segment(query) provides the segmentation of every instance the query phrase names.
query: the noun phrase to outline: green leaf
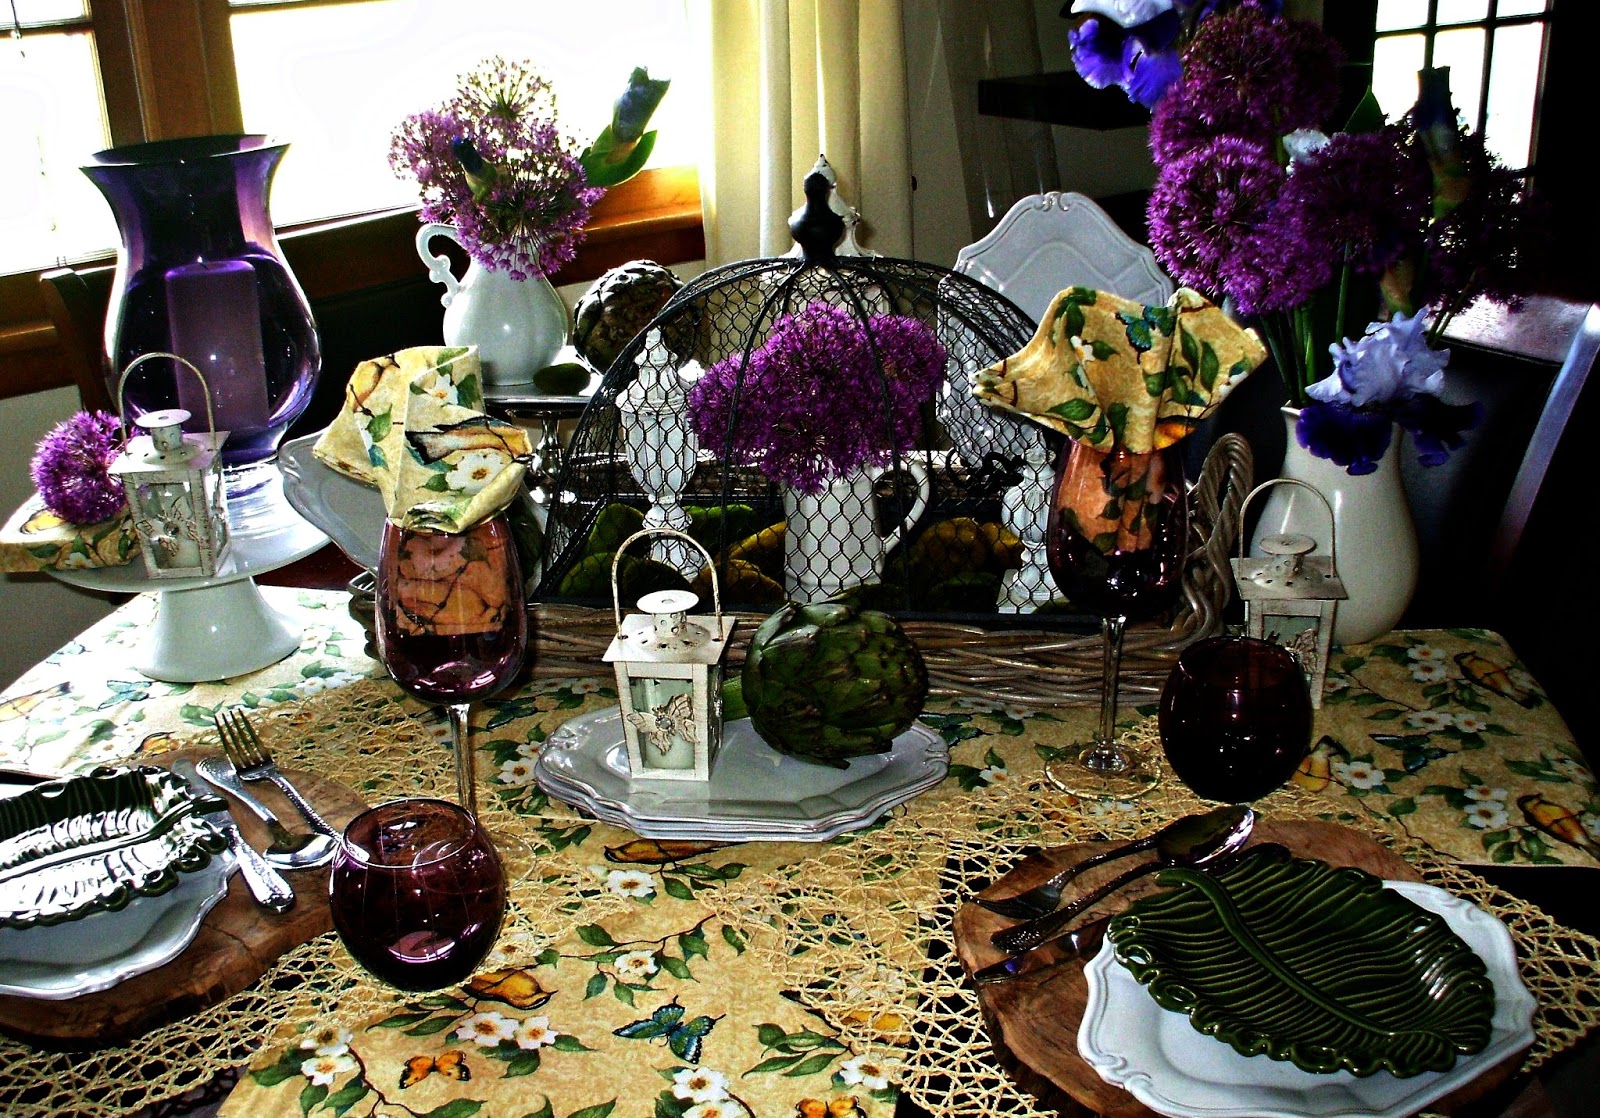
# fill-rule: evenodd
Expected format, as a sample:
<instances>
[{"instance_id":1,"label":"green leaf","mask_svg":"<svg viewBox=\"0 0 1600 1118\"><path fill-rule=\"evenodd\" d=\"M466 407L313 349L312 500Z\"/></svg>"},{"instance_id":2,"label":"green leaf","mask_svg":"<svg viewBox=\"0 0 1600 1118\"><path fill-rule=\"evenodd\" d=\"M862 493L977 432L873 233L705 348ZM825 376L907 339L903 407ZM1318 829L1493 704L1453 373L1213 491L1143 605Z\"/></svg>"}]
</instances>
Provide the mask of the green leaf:
<instances>
[{"instance_id":1,"label":"green leaf","mask_svg":"<svg viewBox=\"0 0 1600 1118\"><path fill-rule=\"evenodd\" d=\"M608 1118L616 1106L616 1099L607 1102L583 1108L573 1112L567 1118Z\"/></svg>"},{"instance_id":2,"label":"green leaf","mask_svg":"<svg viewBox=\"0 0 1600 1118\"><path fill-rule=\"evenodd\" d=\"M417 1118L466 1118L477 1113L484 1104L478 1101L465 1099L457 1099L433 1110L420 1113Z\"/></svg>"},{"instance_id":3,"label":"green leaf","mask_svg":"<svg viewBox=\"0 0 1600 1118\"><path fill-rule=\"evenodd\" d=\"M803 1057L799 1055L789 1055L771 1057L762 1061L747 1071L745 1075L778 1071L789 1068L799 1062Z\"/></svg>"},{"instance_id":4,"label":"green leaf","mask_svg":"<svg viewBox=\"0 0 1600 1118\"><path fill-rule=\"evenodd\" d=\"M1364 93L1342 131L1349 133L1369 133L1381 130L1385 123L1385 115L1370 86Z\"/></svg>"},{"instance_id":5,"label":"green leaf","mask_svg":"<svg viewBox=\"0 0 1600 1118\"><path fill-rule=\"evenodd\" d=\"M538 1071L541 1064L541 1058L538 1050L519 1052L507 1061L504 1078L518 1077L532 1074Z\"/></svg>"},{"instance_id":6,"label":"green leaf","mask_svg":"<svg viewBox=\"0 0 1600 1118\"><path fill-rule=\"evenodd\" d=\"M1398 800L1389 805L1389 814L1393 817L1398 817L1416 812L1417 808L1416 799L1408 798Z\"/></svg>"},{"instance_id":7,"label":"green leaf","mask_svg":"<svg viewBox=\"0 0 1600 1118\"><path fill-rule=\"evenodd\" d=\"M444 1031L455 1025L456 1019L451 1017L434 1017L404 1031L406 1035L419 1036L430 1036Z\"/></svg>"},{"instance_id":8,"label":"green leaf","mask_svg":"<svg viewBox=\"0 0 1600 1118\"><path fill-rule=\"evenodd\" d=\"M815 1074L827 1068L837 1057L835 1053L829 1052L820 1052L809 1057L788 1071L784 1072L784 1076L797 1077Z\"/></svg>"},{"instance_id":9,"label":"green leaf","mask_svg":"<svg viewBox=\"0 0 1600 1118\"><path fill-rule=\"evenodd\" d=\"M554 1112L550 1100L546 1096L541 1106L537 1111L531 1111L527 1114L522 1118L554 1118Z\"/></svg>"},{"instance_id":10,"label":"green leaf","mask_svg":"<svg viewBox=\"0 0 1600 1118\"><path fill-rule=\"evenodd\" d=\"M587 982L584 996L585 1000L596 996L604 992L608 982L607 976L603 973L596 973Z\"/></svg>"},{"instance_id":11,"label":"green leaf","mask_svg":"<svg viewBox=\"0 0 1600 1118\"><path fill-rule=\"evenodd\" d=\"M709 957L709 947L704 937L696 932L681 933L677 940L685 959L694 956Z\"/></svg>"},{"instance_id":12,"label":"green leaf","mask_svg":"<svg viewBox=\"0 0 1600 1118\"><path fill-rule=\"evenodd\" d=\"M457 997L446 994L433 994L416 1003L434 1009L446 1009L464 1012L470 1011L472 1007L469 1003Z\"/></svg>"},{"instance_id":13,"label":"green leaf","mask_svg":"<svg viewBox=\"0 0 1600 1118\"><path fill-rule=\"evenodd\" d=\"M1087 420L1095 413L1096 405L1091 401L1079 398L1067 401L1050 409L1052 413L1072 422L1081 423Z\"/></svg>"},{"instance_id":14,"label":"green leaf","mask_svg":"<svg viewBox=\"0 0 1600 1118\"><path fill-rule=\"evenodd\" d=\"M723 925L721 929L721 934L724 941L738 953L742 954L746 948L746 943L743 936L731 926Z\"/></svg>"},{"instance_id":15,"label":"green leaf","mask_svg":"<svg viewBox=\"0 0 1600 1118\"><path fill-rule=\"evenodd\" d=\"M369 1093L369 1086L358 1076L338 1091L331 1093L325 1101L325 1105L336 1117L345 1113Z\"/></svg>"},{"instance_id":16,"label":"green leaf","mask_svg":"<svg viewBox=\"0 0 1600 1118\"><path fill-rule=\"evenodd\" d=\"M592 946L603 947L617 946L616 941L599 924L586 924L578 927L575 932L583 942Z\"/></svg>"},{"instance_id":17,"label":"green leaf","mask_svg":"<svg viewBox=\"0 0 1600 1118\"><path fill-rule=\"evenodd\" d=\"M559 1034L553 1042L551 1046L557 1050L565 1052L585 1052L593 1050L582 1044L576 1037L565 1034Z\"/></svg>"},{"instance_id":18,"label":"green leaf","mask_svg":"<svg viewBox=\"0 0 1600 1118\"><path fill-rule=\"evenodd\" d=\"M663 955L658 957L661 967L676 978L683 980L690 980L692 976L690 969L683 960Z\"/></svg>"},{"instance_id":19,"label":"green leaf","mask_svg":"<svg viewBox=\"0 0 1600 1118\"><path fill-rule=\"evenodd\" d=\"M328 1087L321 1085L308 1083L303 1089L298 1100L303 1114L309 1114L311 1110L322 1102L329 1094Z\"/></svg>"},{"instance_id":20,"label":"green leaf","mask_svg":"<svg viewBox=\"0 0 1600 1118\"><path fill-rule=\"evenodd\" d=\"M263 1087L273 1087L299 1074L298 1066L288 1066L283 1063L250 1072L250 1077L254 1082Z\"/></svg>"},{"instance_id":21,"label":"green leaf","mask_svg":"<svg viewBox=\"0 0 1600 1118\"><path fill-rule=\"evenodd\" d=\"M635 1003L634 992L630 986L619 981L613 984L613 993L615 998L619 1001L632 1007Z\"/></svg>"},{"instance_id":22,"label":"green leaf","mask_svg":"<svg viewBox=\"0 0 1600 1118\"><path fill-rule=\"evenodd\" d=\"M780 1026L771 1022L759 1024L758 1029L758 1040L764 1048L772 1048L787 1035L785 1030Z\"/></svg>"},{"instance_id":23,"label":"green leaf","mask_svg":"<svg viewBox=\"0 0 1600 1118\"><path fill-rule=\"evenodd\" d=\"M665 892L676 899L690 901L694 899L693 890L681 878L663 875L662 879Z\"/></svg>"}]
</instances>

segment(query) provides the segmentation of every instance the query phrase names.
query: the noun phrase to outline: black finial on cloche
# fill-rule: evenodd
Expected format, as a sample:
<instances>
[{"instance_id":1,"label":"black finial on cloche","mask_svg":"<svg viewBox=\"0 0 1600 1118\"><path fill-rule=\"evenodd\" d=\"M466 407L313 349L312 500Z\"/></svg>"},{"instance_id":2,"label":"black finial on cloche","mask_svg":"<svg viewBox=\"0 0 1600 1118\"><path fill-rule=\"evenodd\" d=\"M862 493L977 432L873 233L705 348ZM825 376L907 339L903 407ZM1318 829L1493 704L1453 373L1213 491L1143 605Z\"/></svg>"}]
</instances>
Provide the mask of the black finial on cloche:
<instances>
[{"instance_id":1,"label":"black finial on cloche","mask_svg":"<svg viewBox=\"0 0 1600 1118\"><path fill-rule=\"evenodd\" d=\"M803 188L807 203L790 217L788 224L792 237L801 248L807 263L829 263L835 259L834 249L844 236L845 228L843 219L830 208L830 198L834 184L820 171L813 171L804 178Z\"/></svg>"}]
</instances>

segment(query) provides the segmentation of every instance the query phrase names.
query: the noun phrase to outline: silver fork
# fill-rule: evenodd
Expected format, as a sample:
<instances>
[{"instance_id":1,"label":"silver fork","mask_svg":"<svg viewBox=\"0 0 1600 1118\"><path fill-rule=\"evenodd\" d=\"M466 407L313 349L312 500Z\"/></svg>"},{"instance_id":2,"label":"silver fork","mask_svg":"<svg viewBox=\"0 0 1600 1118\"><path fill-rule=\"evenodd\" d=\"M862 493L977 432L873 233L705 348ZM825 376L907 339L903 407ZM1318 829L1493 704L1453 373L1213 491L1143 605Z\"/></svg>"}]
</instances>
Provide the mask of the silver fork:
<instances>
[{"instance_id":1,"label":"silver fork","mask_svg":"<svg viewBox=\"0 0 1600 1118\"><path fill-rule=\"evenodd\" d=\"M246 782L267 781L273 783L296 808L315 831L336 838L339 834L315 809L278 768L269 749L263 743L243 711L236 709L218 714L215 719L222 748L240 778Z\"/></svg>"}]
</instances>

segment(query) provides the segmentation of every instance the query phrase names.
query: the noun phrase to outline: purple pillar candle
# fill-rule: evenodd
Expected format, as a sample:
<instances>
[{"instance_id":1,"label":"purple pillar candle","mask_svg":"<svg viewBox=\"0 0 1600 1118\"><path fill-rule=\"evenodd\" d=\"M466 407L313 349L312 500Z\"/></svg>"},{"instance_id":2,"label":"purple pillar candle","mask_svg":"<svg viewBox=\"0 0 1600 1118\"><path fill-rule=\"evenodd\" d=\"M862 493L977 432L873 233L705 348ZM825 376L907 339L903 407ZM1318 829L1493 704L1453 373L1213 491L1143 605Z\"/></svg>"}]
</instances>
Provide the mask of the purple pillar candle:
<instances>
[{"instance_id":1,"label":"purple pillar candle","mask_svg":"<svg viewBox=\"0 0 1600 1118\"><path fill-rule=\"evenodd\" d=\"M189 360L201 371L210 390L216 429L233 431L266 427L270 417L256 278L251 264L239 259L178 265L165 271L168 320L173 352ZM197 417L206 416L205 393L192 375L180 369L177 382L179 406Z\"/></svg>"}]
</instances>

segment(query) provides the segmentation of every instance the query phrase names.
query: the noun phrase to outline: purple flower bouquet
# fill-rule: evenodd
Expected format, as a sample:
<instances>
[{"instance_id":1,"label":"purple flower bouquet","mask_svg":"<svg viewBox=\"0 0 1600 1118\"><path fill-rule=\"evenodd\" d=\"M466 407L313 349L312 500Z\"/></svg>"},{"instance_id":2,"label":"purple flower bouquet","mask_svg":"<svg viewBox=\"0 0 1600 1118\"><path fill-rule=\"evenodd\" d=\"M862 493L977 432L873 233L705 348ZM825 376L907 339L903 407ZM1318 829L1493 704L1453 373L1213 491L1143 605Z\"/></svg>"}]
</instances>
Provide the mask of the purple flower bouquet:
<instances>
[{"instance_id":1,"label":"purple flower bouquet","mask_svg":"<svg viewBox=\"0 0 1600 1118\"><path fill-rule=\"evenodd\" d=\"M1358 473L1371 472L1390 442L1392 421L1412 432L1422 463L1440 464L1479 416L1477 409L1447 407L1437 398L1444 353L1431 353L1452 317L1481 296L1514 306L1538 242L1538 215L1516 176L1488 154L1482 137L1463 129L1451 104L1446 71L1423 70L1419 103L1404 119L1388 124L1369 94L1343 131L1328 132L1338 102L1340 49L1317 25L1278 16L1275 4L1165 3L1181 19L1182 31L1172 44L1181 65L1154 102L1150 136L1159 173L1148 204L1150 241L1157 258L1173 277L1248 318L1266 340L1285 382L1289 405L1303 410L1296 434L1305 447ZM1092 85L1105 76L1085 47L1080 26L1075 61ZM1080 0L1073 11L1102 11L1111 1Z\"/></svg>"},{"instance_id":2,"label":"purple flower bouquet","mask_svg":"<svg viewBox=\"0 0 1600 1118\"><path fill-rule=\"evenodd\" d=\"M772 481L813 495L829 481L863 467L883 465L914 447L921 432L921 409L943 381L946 353L928 326L911 317L881 313L863 321L849 310L820 302L778 318L766 340L755 350L733 353L713 365L689 391L692 424L700 445L721 452L729 462L753 466Z\"/></svg>"}]
</instances>

